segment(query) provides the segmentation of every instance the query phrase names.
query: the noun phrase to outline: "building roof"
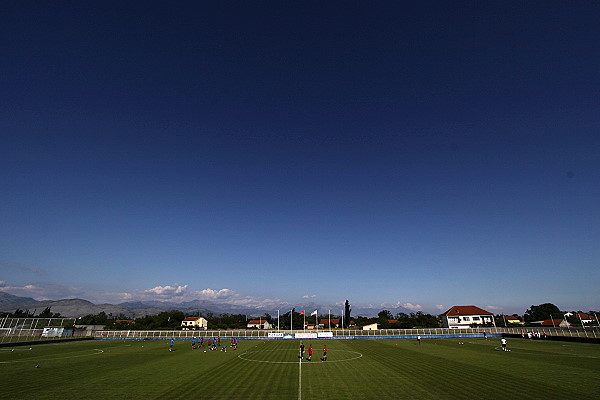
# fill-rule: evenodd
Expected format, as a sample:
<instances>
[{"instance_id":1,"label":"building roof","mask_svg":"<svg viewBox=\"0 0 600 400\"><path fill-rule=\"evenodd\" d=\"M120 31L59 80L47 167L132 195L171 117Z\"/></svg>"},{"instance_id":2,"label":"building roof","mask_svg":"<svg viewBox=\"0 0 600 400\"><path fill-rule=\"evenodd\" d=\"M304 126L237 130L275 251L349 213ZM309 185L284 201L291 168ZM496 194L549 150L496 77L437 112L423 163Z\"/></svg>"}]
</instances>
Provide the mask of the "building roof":
<instances>
[{"instance_id":1,"label":"building roof","mask_svg":"<svg viewBox=\"0 0 600 400\"><path fill-rule=\"evenodd\" d=\"M558 326L565 320L561 319L548 319L550 320L545 320L540 323L541 326Z\"/></svg>"},{"instance_id":2,"label":"building roof","mask_svg":"<svg viewBox=\"0 0 600 400\"><path fill-rule=\"evenodd\" d=\"M265 323L269 323L268 322L267 320L252 320L247 322L249 323L248 324L260 325Z\"/></svg>"},{"instance_id":3,"label":"building roof","mask_svg":"<svg viewBox=\"0 0 600 400\"><path fill-rule=\"evenodd\" d=\"M330 320L332 324L339 324L340 322L340 320L338 319L321 319L320 324L328 324Z\"/></svg>"},{"instance_id":4,"label":"building roof","mask_svg":"<svg viewBox=\"0 0 600 400\"><path fill-rule=\"evenodd\" d=\"M482 309L473 305L466 306L454 306L441 315L446 316L461 316L482 315L493 315L493 313Z\"/></svg>"},{"instance_id":5,"label":"building roof","mask_svg":"<svg viewBox=\"0 0 600 400\"><path fill-rule=\"evenodd\" d=\"M202 317L187 317L182 321L196 321Z\"/></svg>"},{"instance_id":6,"label":"building roof","mask_svg":"<svg viewBox=\"0 0 600 400\"><path fill-rule=\"evenodd\" d=\"M574 316L581 319L582 320L592 320L596 319L594 317L590 315L585 313L581 313L577 312L578 313L574 313Z\"/></svg>"},{"instance_id":7,"label":"building roof","mask_svg":"<svg viewBox=\"0 0 600 400\"><path fill-rule=\"evenodd\" d=\"M515 320L522 321L523 319L522 317L518 316L507 315L503 315L503 318L506 320Z\"/></svg>"}]
</instances>

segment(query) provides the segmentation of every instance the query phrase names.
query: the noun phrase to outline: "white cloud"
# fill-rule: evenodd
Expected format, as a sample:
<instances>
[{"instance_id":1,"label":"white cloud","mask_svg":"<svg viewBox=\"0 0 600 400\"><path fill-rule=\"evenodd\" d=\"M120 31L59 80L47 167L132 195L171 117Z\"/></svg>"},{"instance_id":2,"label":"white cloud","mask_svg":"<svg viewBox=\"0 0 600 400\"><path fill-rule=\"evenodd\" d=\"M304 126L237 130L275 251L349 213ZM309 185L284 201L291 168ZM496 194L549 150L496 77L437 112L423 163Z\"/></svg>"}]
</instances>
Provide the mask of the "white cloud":
<instances>
[{"instance_id":1,"label":"white cloud","mask_svg":"<svg viewBox=\"0 0 600 400\"><path fill-rule=\"evenodd\" d=\"M0 281L0 287L5 287L6 285L6 281Z\"/></svg>"},{"instance_id":2,"label":"white cloud","mask_svg":"<svg viewBox=\"0 0 600 400\"><path fill-rule=\"evenodd\" d=\"M486 305L486 309L488 309L494 311L503 311L504 309L503 307L499 306L488 305L487 307Z\"/></svg>"},{"instance_id":3,"label":"white cloud","mask_svg":"<svg viewBox=\"0 0 600 400\"><path fill-rule=\"evenodd\" d=\"M280 299L266 298L261 298L250 296L244 296L228 288L216 289L208 288L195 291L189 290L189 285L160 285L149 289L139 290L123 293L104 293L101 297L113 303L129 301L160 300L178 303L195 300L204 300L217 302L222 304L258 308L276 308L285 306L289 303L282 302Z\"/></svg>"},{"instance_id":4,"label":"white cloud","mask_svg":"<svg viewBox=\"0 0 600 400\"><path fill-rule=\"evenodd\" d=\"M304 299L316 298L317 296L313 294L314 295L305 295L301 297Z\"/></svg>"},{"instance_id":5,"label":"white cloud","mask_svg":"<svg viewBox=\"0 0 600 400\"><path fill-rule=\"evenodd\" d=\"M405 308L414 311L421 311L423 310L423 306L419 304L406 303L402 303L399 301L395 303L381 303L378 307L390 309L401 308ZM374 306L370 304L370 308L377 308L377 306Z\"/></svg>"},{"instance_id":6,"label":"white cloud","mask_svg":"<svg viewBox=\"0 0 600 400\"><path fill-rule=\"evenodd\" d=\"M146 294L157 296L161 298L166 298L179 297L184 295L187 289L188 285L181 286L176 284L175 286L165 285L167 286L157 286L153 288L142 291Z\"/></svg>"},{"instance_id":7,"label":"white cloud","mask_svg":"<svg viewBox=\"0 0 600 400\"><path fill-rule=\"evenodd\" d=\"M445 308L444 305L438 304L440 305L435 305L435 307L436 309L441 311Z\"/></svg>"},{"instance_id":8,"label":"white cloud","mask_svg":"<svg viewBox=\"0 0 600 400\"><path fill-rule=\"evenodd\" d=\"M419 311L423 309L423 306L419 304L405 303L401 305L403 307L413 311Z\"/></svg>"},{"instance_id":9,"label":"white cloud","mask_svg":"<svg viewBox=\"0 0 600 400\"><path fill-rule=\"evenodd\" d=\"M279 306L283 304L280 299L259 298L251 296L244 296L232 290L226 288L218 290L208 288L199 291L191 292L189 298L191 300L195 299L204 300L212 300L231 305L251 307L262 308L271 308Z\"/></svg>"},{"instance_id":10,"label":"white cloud","mask_svg":"<svg viewBox=\"0 0 600 400\"><path fill-rule=\"evenodd\" d=\"M215 290L209 288L198 291L192 292L191 295L197 299L204 300L226 299L237 296L235 292L229 289L225 288L219 290Z\"/></svg>"}]
</instances>

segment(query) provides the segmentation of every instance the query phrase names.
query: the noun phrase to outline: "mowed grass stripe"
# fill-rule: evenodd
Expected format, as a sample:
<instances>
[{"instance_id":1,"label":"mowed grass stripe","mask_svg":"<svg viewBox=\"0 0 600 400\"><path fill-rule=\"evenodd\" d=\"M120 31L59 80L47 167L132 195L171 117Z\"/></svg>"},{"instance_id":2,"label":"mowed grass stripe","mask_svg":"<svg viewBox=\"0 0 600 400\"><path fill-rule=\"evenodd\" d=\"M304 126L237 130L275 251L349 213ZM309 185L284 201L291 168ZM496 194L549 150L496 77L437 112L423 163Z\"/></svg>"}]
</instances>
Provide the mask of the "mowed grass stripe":
<instances>
[{"instance_id":1,"label":"mowed grass stripe","mask_svg":"<svg viewBox=\"0 0 600 400\"><path fill-rule=\"evenodd\" d=\"M370 352L373 356L373 370L386 371L386 374L392 382L395 376L401 377L395 391L396 398L413 398L417 399L444 398L454 398L458 399L471 398L477 393L470 386L463 387L454 385L461 374L454 369L444 368L440 360L421 351L422 347L414 347L413 342L401 341L392 346L386 341L373 341L367 344L373 348Z\"/></svg>"},{"instance_id":2,"label":"mowed grass stripe","mask_svg":"<svg viewBox=\"0 0 600 400\"><path fill-rule=\"evenodd\" d=\"M481 396L481 388L487 387L493 389L486 393L486 398L503 398L508 395L524 398L555 397L557 393L564 392L566 396L571 390L565 390L567 381L564 377L565 369L559 372L552 370L553 377L561 378L550 383L547 379L549 370L539 369L540 365L533 360L528 360L524 363L511 357L516 353L497 351L493 345L481 346L459 345L453 340L436 340L420 346L412 346L407 342L400 342L400 349L406 350L402 355L406 367L412 369L414 376L423 376L422 383L432 388L437 387L437 392L442 393L446 391L445 398L471 398ZM430 379L428 372L434 371L436 379ZM582 398L590 398L590 392L582 393ZM452 393L447 393L449 387L453 388Z\"/></svg>"},{"instance_id":3,"label":"mowed grass stripe","mask_svg":"<svg viewBox=\"0 0 600 400\"><path fill-rule=\"evenodd\" d=\"M518 392L524 390L532 393L533 398L543 393L553 397L558 393L579 393L584 398L590 398L590 386L586 385L575 387L568 383L580 379L589 380L592 386L598 388L598 380L594 378L598 373L598 360L587 356L578 362L572 357L564 352L560 342L537 342L513 340L510 344L511 352L501 352L498 341L486 341L482 339L468 342L461 346L456 346L457 340L444 339L431 342L436 356L464 364L468 364L478 369L487 370L494 380L500 382L509 380ZM598 355L600 346L577 343L576 347L583 350L587 349L592 353ZM448 351L435 351L436 346L450 350ZM533 347L544 351L532 352L527 350ZM505 389L508 393L511 389L508 385Z\"/></svg>"},{"instance_id":4,"label":"mowed grass stripe","mask_svg":"<svg viewBox=\"0 0 600 400\"><path fill-rule=\"evenodd\" d=\"M470 340L461 346L456 339L425 339L420 346L411 340L364 340L326 340L304 341L306 347L312 343L314 350L313 362L302 362L302 399L442 399L571 398L586 399L597 398L600 388L598 377L600 370L600 346L590 344L509 340L510 353L498 351L499 340ZM33 346L31 351L0 352L0 374L2 378L1 399L51 399L86 395L104 399L175 399L192 398L215 399L298 399L298 347L300 342L296 340L265 341L241 340L238 352L191 350L188 341L176 341L175 352L169 353L167 341L97 341ZM329 347L329 362L319 361L324 343ZM242 353L256 361L246 361L239 358ZM94 348L102 349L105 353L94 355ZM357 353L362 353L363 357L351 359ZM41 368L32 368L39 361Z\"/></svg>"},{"instance_id":5,"label":"mowed grass stripe","mask_svg":"<svg viewBox=\"0 0 600 400\"><path fill-rule=\"evenodd\" d=\"M194 378L177 385L172 385L170 389L164 392L161 396L165 398L177 399L182 398L193 398L200 395L204 399L245 399L254 397L264 399L293 398L297 392L294 384L297 379L297 367L293 365L255 363L243 360L238 357L249 351L261 353L260 349L266 342L250 341L242 341L237 351L230 350L226 353L214 352L209 353L214 363L205 365L209 366L201 371L195 371L190 373Z\"/></svg>"}]
</instances>

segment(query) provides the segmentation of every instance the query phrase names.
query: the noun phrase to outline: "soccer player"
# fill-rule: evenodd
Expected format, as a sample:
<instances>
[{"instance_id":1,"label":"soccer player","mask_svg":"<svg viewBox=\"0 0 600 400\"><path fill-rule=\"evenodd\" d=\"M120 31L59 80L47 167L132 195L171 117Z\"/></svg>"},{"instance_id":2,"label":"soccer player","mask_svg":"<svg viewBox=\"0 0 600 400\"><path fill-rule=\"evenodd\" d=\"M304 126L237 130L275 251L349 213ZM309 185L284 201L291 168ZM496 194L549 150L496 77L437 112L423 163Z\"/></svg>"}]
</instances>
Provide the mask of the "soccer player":
<instances>
[{"instance_id":1,"label":"soccer player","mask_svg":"<svg viewBox=\"0 0 600 400\"><path fill-rule=\"evenodd\" d=\"M196 339L194 336L191 340L191 345L192 349L195 349L196 347Z\"/></svg>"},{"instance_id":2,"label":"soccer player","mask_svg":"<svg viewBox=\"0 0 600 400\"><path fill-rule=\"evenodd\" d=\"M502 351L508 351L507 348L507 342L506 338L502 337L501 342L502 347Z\"/></svg>"},{"instance_id":3,"label":"soccer player","mask_svg":"<svg viewBox=\"0 0 600 400\"><path fill-rule=\"evenodd\" d=\"M204 342L204 338L200 338L199 343L199 347L203 347Z\"/></svg>"},{"instance_id":4,"label":"soccer player","mask_svg":"<svg viewBox=\"0 0 600 400\"><path fill-rule=\"evenodd\" d=\"M322 361L326 361L327 359L327 346L325 345L323 349L323 357L321 359Z\"/></svg>"},{"instance_id":5,"label":"soccer player","mask_svg":"<svg viewBox=\"0 0 600 400\"><path fill-rule=\"evenodd\" d=\"M301 341L300 348L300 354L298 358L303 359L304 351L305 348L303 343Z\"/></svg>"},{"instance_id":6,"label":"soccer player","mask_svg":"<svg viewBox=\"0 0 600 400\"><path fill-rule=\"evenodd\" d=\"M421 337L419 334L417 337L417 341L420 346L421 343Z\"/></svg>"},{"instance_id":7,"label":"soccer player","mask_svg":"<svg viewBox=\"0 0 600 400\"><path fill-rule=\"evenodd\" d=\"M174 339L171 339L169 343L169 350L170 352L173 351L174 341Z\"/></svg>"},{"instance_id":8,"label":"soccer player","mask_svg":"<svg viewBox=\"0 0 600 400\"><path fill-rule=\"evenodd\" d=\"M210 338L207 341L207 346L211 351L212 349L212 342Z\"/></svg>"},{"instance_id":9,"label":"soccer player","mask_svg":"<svg viewBox=\"0 0 600 400\"><path fill-rule=\"evenodd\" d=\"M309 344L308 350L308 354L307 361L311 361L313 352L313 349L311 345Z\"/></svg>"}]
</instances>

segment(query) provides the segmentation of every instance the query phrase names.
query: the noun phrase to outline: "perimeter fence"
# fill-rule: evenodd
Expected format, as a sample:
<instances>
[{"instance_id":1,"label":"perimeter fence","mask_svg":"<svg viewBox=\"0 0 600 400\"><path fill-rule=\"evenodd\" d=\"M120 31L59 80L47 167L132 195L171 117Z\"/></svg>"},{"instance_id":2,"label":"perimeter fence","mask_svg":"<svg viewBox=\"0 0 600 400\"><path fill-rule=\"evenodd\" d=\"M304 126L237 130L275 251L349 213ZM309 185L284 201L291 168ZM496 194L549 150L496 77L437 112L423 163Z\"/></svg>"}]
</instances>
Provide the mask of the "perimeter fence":
<instances>
[{"instance_id":1,"label":"perimeter fence","mask_svg":"<svg viewBox=\"0 0 600 400\"><path fill-rule=\"evenodd\" d=\"M53 340L57 338L74 337L74 331L75 318L39 318L35 317L21 318L4 317L6 318L0 318L0 345L4 344Z\"/></svg>"},{"instance_id":2,"label":"perimeter fence","mask_svg":"<svg viewBox=\"0 0 600 400\"><path fill-rule=\"evenodd\" d=\"M94 337L98 339L133 339L162 340L166 339L185 340L196 338L204 338L271 339L281 339L300 338L304 335L311 334L316 334L319 339L353 339L414 338L418 336L427 337L481 337L485 336L494 337L505 335L526 335L531 332L548 337L567 337L600 338L600 327L573 328L547 327L498 327L490 328L450 329L446 328L357 330L340 329L324 330L199 330L178 330L174 331L156 330L108 330L96 331Z\"/></svg>"},{"instance_id":3,"label":"perimeter fence","mask_svg":"<svg viewBox=\"0 0 600 400\"><path fill-rule=\"evenodd\" d=\"M416 329L388 329L366 330L351 329L297 330L263 330L257 329L235 330L102 330L102 326L81 328L75 325L76 318L6 318L0 318L0 346L12 344L34 343L70 339L92 338L97 339L133 339L162 340L170 338L178 340L189 340L196 338L276 339L306 338L333 339L354 339L415 338L420 335L424 338L461 337L495 337L505 335L527 337L530 332L547 338L566 339L587 338L595 341L600 340L600 327L497 327L458 329L438 328Z\"/></svg>"}]
</instances>

